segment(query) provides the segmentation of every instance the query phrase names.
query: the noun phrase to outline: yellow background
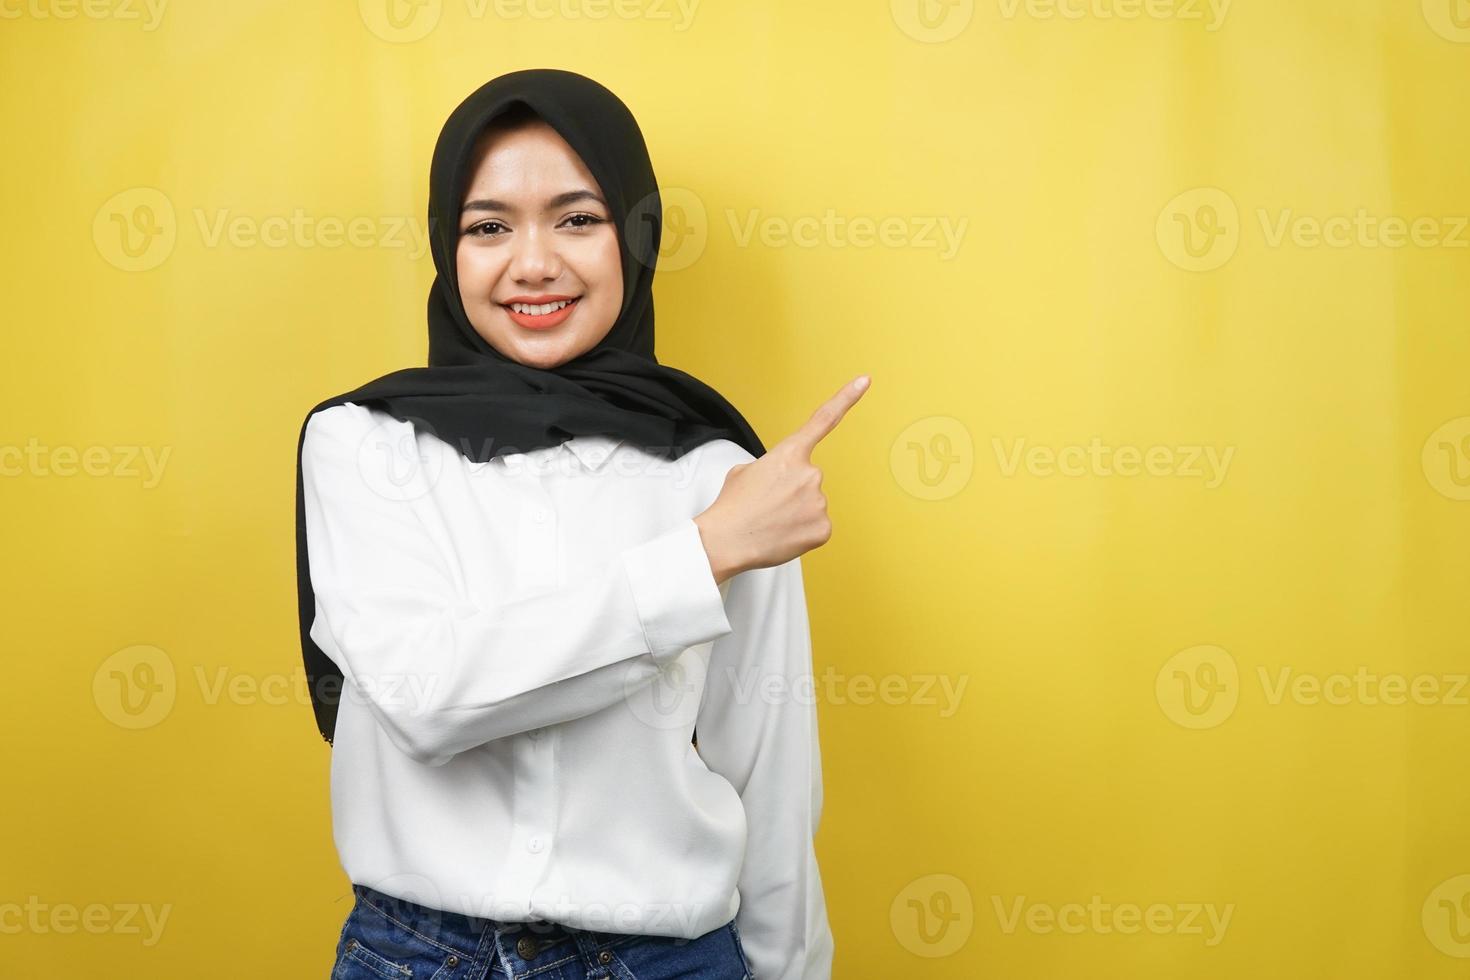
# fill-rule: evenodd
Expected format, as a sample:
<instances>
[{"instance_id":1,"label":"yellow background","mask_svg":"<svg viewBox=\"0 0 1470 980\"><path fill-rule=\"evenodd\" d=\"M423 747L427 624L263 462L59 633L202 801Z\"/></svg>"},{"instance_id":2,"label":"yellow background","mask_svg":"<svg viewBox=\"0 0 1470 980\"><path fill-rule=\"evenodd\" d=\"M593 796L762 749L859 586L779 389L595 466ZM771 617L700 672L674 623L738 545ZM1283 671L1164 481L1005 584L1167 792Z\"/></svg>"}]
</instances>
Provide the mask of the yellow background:
<instances>
[{"instance_id":1,"label":"yellow background","mask_svg":"<svg viewBox=\"0 0 1470 980\"><path fill-rule=\"evenodd\" d=\"M528 66L570 67L605 82L634 109L676 213L657 290L661 359L714 383L775 443L848 378L870 371L875 385L818 452L836 534L807 559L826 778L820 849L841 978L1442 978L1470 976L1470 779L1466 778L1470 496L1470 236L1469 9L1463 0L1204 4L1203 0L929 3L627 0L602 8L565 3L171 3L156 17L140 4L15 0L0 21L7 323L2 374L8 671L0 696L7 801L0 809L0 972L7 976L325 976L351 898L331 843L325 746L300 689L292 521L296 438L307 407L391 369L422 363L430 262L399 226L422 227L430 149L449 109L490 76ZM1362 214L1368 222L1428 220L1415 244L1338 223L1332 245L1310 229ZM1083 453L1095 437L1107 454L1155 451L1153 470L1127 475ZM125 906L168 913L157 942L123 919ZM1215 481L1188 455L1206 448L1230 457ZM16 929L26 902L69 913ZM146 717L122 693L134 681L156 694ZM65 449L93 451L91 473L68 469ZM1431 695L1393 705L1394 677ZM356 245L316 223L359 221ZM1157 918L1126 934L1128 904ZM1231 914L1223 931L1188 907Z\"/></svg>"}]
</instances>

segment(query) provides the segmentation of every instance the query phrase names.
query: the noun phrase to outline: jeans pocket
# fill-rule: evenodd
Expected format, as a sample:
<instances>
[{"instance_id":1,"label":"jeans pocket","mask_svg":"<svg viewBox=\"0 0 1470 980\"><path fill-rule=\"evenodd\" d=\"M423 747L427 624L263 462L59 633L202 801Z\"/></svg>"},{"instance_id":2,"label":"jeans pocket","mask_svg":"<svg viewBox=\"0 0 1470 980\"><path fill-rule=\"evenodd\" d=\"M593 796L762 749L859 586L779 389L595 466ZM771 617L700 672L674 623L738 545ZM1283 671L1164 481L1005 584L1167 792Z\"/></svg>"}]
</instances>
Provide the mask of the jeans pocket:
<instances>
[{"instance_id":1,"label":"jeans pocket","mask_svg":"<svg viewBox=\"0 0 1470 980\"><path fill-rule=\"evenodd\" d=\"M387 980L410 980L413 976L413 970L409 964L390 959L364 945L355 938L349 938L345 942L330 980L367 980L371 978L383 978Z\"/></svg>"},{"instance_id":2,"label":"jeans pocket","mask_svg":"<svg viewBox=\"0 0 1470 980\"><path fill-rule=\"evenodd\" d=\"M330 980L424 980L454 976L466 958L360 899L348 917L339 941L337 962Z\"/></svg>"},{"instance_id":3,"label":"jeans pocket","mask_svg":"<svg viewBox=\"0 0 1470 980\"><path fill-rule=\"evenodd\" d=\"M703 980L751 980L750 970L729 926L719 926L694 939L651 935L634 935L629 940L607 948L626 973L619 973L642 980L658 980L699 977Z\"/></svg>"}]
</instances>

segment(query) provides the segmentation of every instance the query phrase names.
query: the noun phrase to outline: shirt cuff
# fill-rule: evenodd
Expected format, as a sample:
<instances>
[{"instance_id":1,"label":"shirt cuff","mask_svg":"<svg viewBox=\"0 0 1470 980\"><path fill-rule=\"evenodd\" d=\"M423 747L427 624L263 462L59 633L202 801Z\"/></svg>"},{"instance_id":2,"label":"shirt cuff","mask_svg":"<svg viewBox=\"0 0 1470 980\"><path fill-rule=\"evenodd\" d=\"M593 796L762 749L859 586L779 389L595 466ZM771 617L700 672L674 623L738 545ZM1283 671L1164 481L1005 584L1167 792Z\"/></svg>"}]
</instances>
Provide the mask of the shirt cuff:
<instances>
[{"instance_id":1,"label":"shirt cuff","mask_svg":"<svg viewBox=\"0 0 1470 980\"><path fill-rule=\"evenodd\" d=\"M733 632L725 611L722 592L717 584L696 522L689 518L650 541L627 550L622 557L649 651L660 666L676 657L691 646L718 638Z\"/></svg>"}]
</instances>

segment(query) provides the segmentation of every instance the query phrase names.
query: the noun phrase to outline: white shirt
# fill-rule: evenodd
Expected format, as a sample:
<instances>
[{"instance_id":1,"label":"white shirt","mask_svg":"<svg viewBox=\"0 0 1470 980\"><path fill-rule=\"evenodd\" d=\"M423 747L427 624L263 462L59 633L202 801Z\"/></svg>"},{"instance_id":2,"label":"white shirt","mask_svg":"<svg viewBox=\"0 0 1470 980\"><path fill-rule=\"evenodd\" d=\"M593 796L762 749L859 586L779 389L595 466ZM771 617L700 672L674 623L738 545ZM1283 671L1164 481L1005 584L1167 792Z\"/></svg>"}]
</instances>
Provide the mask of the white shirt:
<instances>
[{"instance_id":1,"label":"white shirt","mask_svg":"<svg viewBox=\"0 0 1470 980\"><path fill-rule=\"evenodd\" d=\"M548 920L599 931L696 938L735 919L755 980L829 980L833 945L813 842L822 807L822 779L808 618L800 559L735 575L717 587L694 517L715 501L730 467L755 458L732 440L716 439L672 461L610 436L578 437L560 445L474 463L447 443L385 413L349 402L317 412L306 423L302 468L309 565L317 606L310 635L345 675L330 764L333 836L349 879L422 905L503 921Z\"/></svg>"}]
</instances>

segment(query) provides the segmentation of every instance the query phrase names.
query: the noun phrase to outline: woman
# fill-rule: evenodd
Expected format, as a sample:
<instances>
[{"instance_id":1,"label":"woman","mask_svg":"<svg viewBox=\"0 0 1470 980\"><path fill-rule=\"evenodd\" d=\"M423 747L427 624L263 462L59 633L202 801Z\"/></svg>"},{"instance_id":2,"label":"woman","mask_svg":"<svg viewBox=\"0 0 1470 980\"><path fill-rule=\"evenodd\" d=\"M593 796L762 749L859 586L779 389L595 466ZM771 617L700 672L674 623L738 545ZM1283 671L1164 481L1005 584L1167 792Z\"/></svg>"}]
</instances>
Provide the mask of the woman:
<instances>
[{"instance_id":1,"label":"woman","mask_svg":"<svg viewBox=\"0 0 1470 980\"><path fill-rule=\"evenodd\" d=\"M450 115L436 145L430 179L430 234L437 276L429 297L429 366L396 371L313 407L301 429L297 499L298 583L304 656L319 727L332 746L331 789L335 844L356 898L339 939L334 977L742 978L804 980L829 977L833 945L812 840L821 812L821 770L800 556L832 533L811 452L866 388L866 377L844 387L797 432L767 452L736 409L701 381L655 361L651 284L662 224L657 185L637 121L611 91L577 73L539 69L505 74L477 90Z\"/></svg>"}]
</instances>

